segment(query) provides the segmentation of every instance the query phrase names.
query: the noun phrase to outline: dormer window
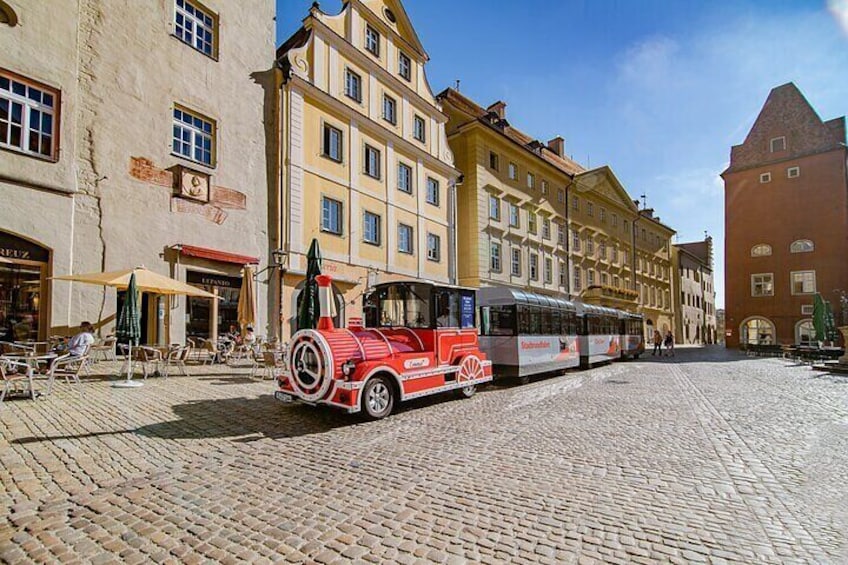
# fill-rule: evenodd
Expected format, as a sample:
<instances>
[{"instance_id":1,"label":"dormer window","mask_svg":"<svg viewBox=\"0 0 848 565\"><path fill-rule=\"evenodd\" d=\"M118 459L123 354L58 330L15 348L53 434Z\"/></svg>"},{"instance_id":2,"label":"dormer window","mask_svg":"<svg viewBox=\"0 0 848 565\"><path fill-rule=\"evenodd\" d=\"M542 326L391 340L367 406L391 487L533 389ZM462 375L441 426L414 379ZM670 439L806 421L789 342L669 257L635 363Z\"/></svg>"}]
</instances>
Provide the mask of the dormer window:
<instances>
[{"instance_id":1,"label":"dormer window","mask_svg":"<svg viewBox=\"0 0 848 565\"><path fill-rule=\"evenodd\" d=\"M366 29L365 46L366 50L372 54L376 57L380 57L380 34L374 29L370 26L367 26Z\"/></svg>"},{"instance_id":2,"label":"dormer window","mask_svg":"<svg viewBox=\"0 0 848 565\"><path fill-rule=\"evenodd\" d=\"M770 140L770 152L775 153L773 152L778 152L786 150L786 140L784 135L779 137L775 137Z\"/></svg>"}]
</instances>

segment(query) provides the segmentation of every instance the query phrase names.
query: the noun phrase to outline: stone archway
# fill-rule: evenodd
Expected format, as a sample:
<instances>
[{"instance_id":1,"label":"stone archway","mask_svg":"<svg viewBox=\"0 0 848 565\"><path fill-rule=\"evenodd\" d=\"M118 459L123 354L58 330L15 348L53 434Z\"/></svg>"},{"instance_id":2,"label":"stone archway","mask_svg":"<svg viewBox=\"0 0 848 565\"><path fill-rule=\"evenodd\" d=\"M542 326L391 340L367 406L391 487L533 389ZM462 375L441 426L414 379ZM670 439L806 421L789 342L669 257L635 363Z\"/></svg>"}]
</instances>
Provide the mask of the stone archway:
<instances>
[{"instance_id":1,"label":"stone archway","mask_svg":"<svg viewBox=\"0 0 848 565\"><path fill-rule=\"evenodd\" d=\"M775 326L771 321L764 317L755 316L748 318L741 323L739 328L740 344L745 345L770 345L775 343Z\"/></svg>"}]
</instances>

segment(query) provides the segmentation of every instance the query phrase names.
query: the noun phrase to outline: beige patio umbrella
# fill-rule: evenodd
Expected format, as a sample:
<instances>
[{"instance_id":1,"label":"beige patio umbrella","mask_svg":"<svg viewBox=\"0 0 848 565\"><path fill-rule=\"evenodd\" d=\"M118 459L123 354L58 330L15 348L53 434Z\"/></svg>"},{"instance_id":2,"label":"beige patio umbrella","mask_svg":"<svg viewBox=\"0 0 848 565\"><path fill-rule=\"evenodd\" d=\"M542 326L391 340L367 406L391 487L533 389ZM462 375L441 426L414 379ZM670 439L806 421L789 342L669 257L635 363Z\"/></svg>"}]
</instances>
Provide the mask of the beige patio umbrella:
<instances>
[{"instance_id":1,"label":"beige patio umbrella","mask_svg":"<svg viewBox=\"0 0 848 565\"><path fill-rule=\"evenodd\" d=\"M139 291L164 295L181 295L212 298L217 298L214 294L163 275L158 274L141 266L136 268L110 272L69 275L52 277L53 280L59 280L85 283L113 287L126 290L130 277L134 272L136 276L136 284Z\"/></svg>"},{"instance_id":2,"label":"beige patio umbrella","mask_svg":"<svg viewBox=\"0 0 848 565\"><path fill-rule=\"evenodd\" d=\"M256 323L256 305L255 296L254 269L250 266L244 266L243 271L242 285L240 293L237 310L237 317L243 334L247 326L254 326Z\"/></svg>"}]
</instances>

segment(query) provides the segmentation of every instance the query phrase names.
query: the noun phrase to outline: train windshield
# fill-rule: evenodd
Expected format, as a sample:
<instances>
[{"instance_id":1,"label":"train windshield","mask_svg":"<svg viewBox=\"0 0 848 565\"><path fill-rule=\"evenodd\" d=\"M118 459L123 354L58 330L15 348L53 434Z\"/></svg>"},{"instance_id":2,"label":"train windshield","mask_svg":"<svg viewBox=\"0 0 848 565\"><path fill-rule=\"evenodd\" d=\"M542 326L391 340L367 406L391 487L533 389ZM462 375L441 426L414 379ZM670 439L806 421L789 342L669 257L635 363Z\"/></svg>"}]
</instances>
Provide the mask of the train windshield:
<instances>
[{"instance_id":1,"label":"train windshield","mask_svg":"<svg viewBox=\"0 0 848 565\"><path fill-rule=\"evenodd\" d=\"M399 284L384 287L377 290L377 299L379 314L379 326L391 327L429 328L431 324L430 311L431 313L430 303L431 287L419 284Z\"/></svg>"}]
</instances>

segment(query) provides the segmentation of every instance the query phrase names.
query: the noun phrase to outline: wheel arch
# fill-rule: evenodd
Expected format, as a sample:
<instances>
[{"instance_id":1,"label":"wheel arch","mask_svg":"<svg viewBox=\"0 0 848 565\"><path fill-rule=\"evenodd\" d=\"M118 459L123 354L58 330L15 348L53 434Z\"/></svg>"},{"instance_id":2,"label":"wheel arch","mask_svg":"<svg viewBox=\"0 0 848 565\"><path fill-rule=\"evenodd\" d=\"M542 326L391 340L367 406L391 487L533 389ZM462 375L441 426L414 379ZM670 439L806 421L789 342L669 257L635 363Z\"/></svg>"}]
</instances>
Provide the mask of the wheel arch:
<instances>
[{"instance_id":1,"label":"wheel arch","mask_svg":"<svg viewBox=\"0 0 848 565\"><path fill-rule=\"evenodd\" d=\"M364 390L370 380L379 375L385 376L393 388L398 402L404 402L404 394L401 376L390 367L385 365L381 365L371 369L362 380L360 391ZM362 403L362 395L360 394L359 402Z\"/></svg>"}]
</instances>

